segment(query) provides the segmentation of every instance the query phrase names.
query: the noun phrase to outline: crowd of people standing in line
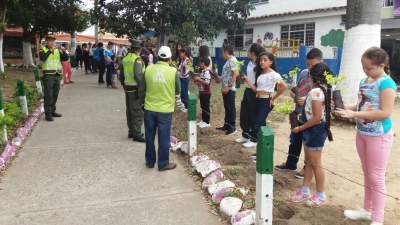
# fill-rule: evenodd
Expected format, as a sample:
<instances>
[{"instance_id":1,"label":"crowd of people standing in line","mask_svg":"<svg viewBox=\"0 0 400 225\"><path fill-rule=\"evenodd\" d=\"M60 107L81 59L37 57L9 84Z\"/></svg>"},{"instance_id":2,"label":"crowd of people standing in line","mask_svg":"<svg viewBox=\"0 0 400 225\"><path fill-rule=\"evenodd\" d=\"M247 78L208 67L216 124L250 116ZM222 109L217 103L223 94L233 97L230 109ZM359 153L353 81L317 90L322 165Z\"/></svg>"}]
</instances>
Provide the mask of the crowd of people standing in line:
<instances>
[{"instance_id":1,"label":"crowd of people standing in line","mask_svg":"<svg viewBox=\"0 0 400 225\"><path fill-rule=\"evenodd\" d=\"M275 170L296 171L299 157L303 146L305 155L304 173L299 172L295 176L303 179L303 184L290 199L293 203L305 201L308 206L321 206L327 203L327 197L324 191L325 177L321 159L326 139L333 142L333 135L330 130L331 109L345 118L355 118L357 131L356 138L356 146L360 159L364 176L364 206L354 210L345 210L344 215L351 220L372 220L371 225L383 224L386 195L385 178L386 168L393 142L393 134L391 114L393 110L397 88L395 83L389 75L389 58L386 52L378 47L371 47L360 58L366 76L359 83L358 103L354 105L345 105L344 109L337 108L331 101L331 87L326 76L332 72L329 66L323 62L322 52L316 48L310 50L306 55L307 68L301 72L296 88L299 96L290 95L296 100L296 111L299 116L299 125L291 130L288 158L285 163L275 166ZM120 57L112 52L113 43L109 42L104 50L102 43L98 43L93 56L96 61L99 72L99 84L104 84L103 75L107 67L107 86L112 88L116 81L117 57L122 60L119 79L125 91L127 112L128 137L139 142L146 142L146 166L153 169L157 160L154 142L158 131L158 171L175 169L177 164L169 162L170 133L172 118L177 95L181 94L181 99L184 104L185 98L181 90L187 94L188 77L187 64L191 59L187 49L182 46L179 50L178 66L171 64L171 49L163 45L158 52L158 61L155 65L150 61L150 57L142 58L143 51L139 41L133 41L126 56ZM247 66L247 73L243 78L246 83L246 88L241 104L240 125L242 129L242 136L234 141L246 147L255 147L257 143L257 133L261 126L265 126L266 120L274 105L275 100L286 90L287 86L278 72L275 57L257 43L253 43L247 51L248 57L252 59ZM55 37L48 35L46 39L46 45L41 48L39 56L42 62L44 89L44 106L47 121L53 121L53 117L62 117L55 111L61 76L69 54L64 45L59 50L54 43ZM236 134L236 108L235 104L238 67L237 60L233 54L233 46L225 45L222 49L222 57L226 61L221 74L221 91L225 112L224 125L215 129L223 131L228 135ZM202 110L202 120L198 124L201 128L210 127L211 66L212 62L207 45L202 47L200 61L201 74L194 78L199 87L200 103ZM311 180L315 177L317 192L312 196L310 189ZM143 121L145 128L145 135L140 132ZM66 76L71 84L71 75ZM251 155L257 160L257 154ZM147 67L144 59L148 59ZM65 75L70 72L66 68Z\"/></svg>"},{"instance_id":2,"label":"crowd of people standing in line","mask_svg":"<svg viewBox=\"0 0 400 225\"><path fill-rule=\"evenodd\" d=\"M359 85L359 102L355 105L346 105L344 109L339 108L334 111L345 118L356 118L357 126L356 146L361 161L365 184L364 206L354 210L345 210L344 215L348 218L354 220L372 220L371 225L383 224L386 194L385 181L385 172L393 141L393 135L391 115L397 90L395 83L389 75L389 57L385 51L377 47L371 47L362 55L361 60L366 77L362 79ZM326 76L332 73L328 65L323 62L323 54L319 49L315 48L309 51L306 57L307 68L301 72L295 89L299 96L291 92L291 96L295 101L299 125L291 130L287 161L274 168L283 171L296 171L302 147L305 153L305 164L302 170L296 173L294 177L303 179L303 184L290 199L293 203L307 200L306 205L312 207L321 206L327 203L327 197L324 191L325 176L322 166L322 152L326 139L333 142L333 135L330 129L331 110L336 108L331 101L331 86L328 82ZM265 126L268 115L274 107L274 101L286 90L287 86L278 72L274 55L266 51L260 44L254 43L247 49L248 57L252 59L247 66L247 74L243 76L246 86L240 109L240 125L242 129L242 136L234 141L242 143L244 147L255 147L257 143L257 133L261 126ZM222 85L221 90L225 112L224 125L215 129L224 131L228 135L236 134L236 113L235 100L236 94L237 60L233 54L233 47L225 44L222 49L222 57L226 61L221 74ZM201 128L210 127L210 98L211 92L210 86L212 72L209 68L212 63L208 54L199 56L200 76L193 77L199 86L199 96L202 113L202 119L197 125ZM181 87L181 99L185 104L189 77L185 68L189 60L186 49L179 49L179 55L180 65L177 69L180 75ZM313 196L310 191L310 185L314 176L316 183L316 192ZM257 155L252 153L252 157L256 160Z\"/></svg>"}]
</instances>

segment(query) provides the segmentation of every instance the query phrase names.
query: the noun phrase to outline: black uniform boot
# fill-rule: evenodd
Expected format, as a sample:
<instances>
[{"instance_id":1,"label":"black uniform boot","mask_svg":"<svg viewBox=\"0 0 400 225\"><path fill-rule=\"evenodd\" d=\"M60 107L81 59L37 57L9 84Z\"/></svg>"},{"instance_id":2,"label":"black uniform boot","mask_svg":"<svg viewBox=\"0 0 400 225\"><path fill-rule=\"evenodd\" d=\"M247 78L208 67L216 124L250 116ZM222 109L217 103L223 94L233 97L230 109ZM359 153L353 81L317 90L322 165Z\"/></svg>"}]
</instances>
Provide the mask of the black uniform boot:
<instances>
[{"instance_id":1,"label":"black uniform boot","mask_svg":"<svg viewBox=\"0 0 400 225\"><path fill-rule=\"evenodd\" d=\"M45 117L46 120L49 121L54 121L54 120L51 114L46 114Z\"/></svg>"}]
</instances>

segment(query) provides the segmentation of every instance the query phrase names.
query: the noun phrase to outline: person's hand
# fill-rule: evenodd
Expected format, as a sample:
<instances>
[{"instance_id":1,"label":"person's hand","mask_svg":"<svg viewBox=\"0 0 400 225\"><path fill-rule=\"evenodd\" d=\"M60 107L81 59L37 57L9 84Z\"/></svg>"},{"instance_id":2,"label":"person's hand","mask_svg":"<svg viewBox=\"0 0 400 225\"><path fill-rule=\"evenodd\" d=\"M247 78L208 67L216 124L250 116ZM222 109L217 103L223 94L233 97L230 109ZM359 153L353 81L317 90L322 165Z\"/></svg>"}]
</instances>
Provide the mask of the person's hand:
<instances>
[{"instance_id":1,"label":"person's hand","mask_svg":"<svg viewBox=\"0 0 400 225\"><path fill-rule=\"evenodd\" d=\"M197 81L199 81L201 78L198 76L194 76L194 78L193 79Z\"/></svg>"},{"instance_id":2,"label":"person's hand","mask_svg":"<svg viewBox=\"0 0 400 225\"><path fill-rule=\"evenodd\" d=\"M227 94L229 92L230 88L229 86L225 86L221 91L222 94Z\"/></svg>"},{"instance_id":3,"label":"person's hand","mask_svg":"<svg viewBox=\"0 0 400 225\"><path fill-rule=\"evenodd\" d=\"M50 47L50 49L48 50L53 51L55 50L57 46L54 44Z\"/></svg>"},{"instance_id":4,"label":"person's hand","mask_svg":"<svg viewBox=\"0 0 400 225\"><path fill-rule=\"evenodd\" d=\"M65 52L65 48L63 47L61 47L60 50L64 52Z\"/></svg>"},{"instance_id":5,"label":"person's hand","mask_svg":"<svg viewBox=\"0 0 400 225\"><path fill-rule=\"evenodd\" d=\"M293 133L297 133L301 132L300 128L301 130L300 126L298 126L291 130Z\"/></svg>"},{"instance_id":6,"label":"person's hand","mask_svg":"<svg viewBox=\"0 0 400 225\"><path fill-rule=\"evenodd\" d=\"M345 109L337 108L335 112L338 113L341 117L346 118L355 118L355 112L351 110Z\"/></svg>"},{"instance_id":7,"label":"person's hand","mask_svg":"<svg viewBox=\"0 0 400 225\"><path fill-rule=\"evenodd\" d=\"M248 79L246 75L243 75L242 78L246 83Z\"/></svg>"},{"instance_id":8,"label":"person's hand","mask_svg":"<svg viewBox=\"0 0 400 225\"><path fill-rule=\"evenodd\" d=\"M307 97L299 97L297 101L297 102L301 107L303 105L306 98Z\"/></svg>"},{"instance_id":9,"label":"person's hand","mask_svg":"<svg viewBox=\"0 0 400 225\"><path fill-rule=\"evenodd\" d=\"M290 92L290 97L294 99L295 95L293 92Z\"/></svg>"},{"instance_id":10,"label":"person's hand","mask_svg":"<svg viewBox=\"0 0 400 225\"><path fill-rule=\"evenodd\" d=\"M270 100L270 105L271 109L273 105L274 107L274 99L272 97Z\"/></svg>"}]
</instances>

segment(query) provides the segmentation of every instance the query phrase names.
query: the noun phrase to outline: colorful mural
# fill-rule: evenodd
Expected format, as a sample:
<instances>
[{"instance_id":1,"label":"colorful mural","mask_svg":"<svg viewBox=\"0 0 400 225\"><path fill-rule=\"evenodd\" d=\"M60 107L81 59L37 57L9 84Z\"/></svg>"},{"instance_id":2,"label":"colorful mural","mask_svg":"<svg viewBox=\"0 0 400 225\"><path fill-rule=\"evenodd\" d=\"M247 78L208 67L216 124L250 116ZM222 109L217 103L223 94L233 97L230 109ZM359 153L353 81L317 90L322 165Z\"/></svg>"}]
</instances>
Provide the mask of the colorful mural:
<instances>
[{"instance_id":1,"label":"colorful mural","mask_svg":"<svg viewBox=\"0 0 400 225\"><path fill-rule=\"evenodd\" d=\"M329 33L323 36L321 36L321 46L330 47L343 47L344 35L344 31L340 29L337 30L331 29Z\"/></svg>"},{"instance_id":2,"label":"colorful mural","mask_svg":"<svg viewBox=\"0 0 400 225\"><path fill-rule=\"evenodd\" d=\"M270 46L272 45L272 41L274 37L274 34L271 32L266 32L264 36L264 46Z\"/></svg>"}]
</instances>

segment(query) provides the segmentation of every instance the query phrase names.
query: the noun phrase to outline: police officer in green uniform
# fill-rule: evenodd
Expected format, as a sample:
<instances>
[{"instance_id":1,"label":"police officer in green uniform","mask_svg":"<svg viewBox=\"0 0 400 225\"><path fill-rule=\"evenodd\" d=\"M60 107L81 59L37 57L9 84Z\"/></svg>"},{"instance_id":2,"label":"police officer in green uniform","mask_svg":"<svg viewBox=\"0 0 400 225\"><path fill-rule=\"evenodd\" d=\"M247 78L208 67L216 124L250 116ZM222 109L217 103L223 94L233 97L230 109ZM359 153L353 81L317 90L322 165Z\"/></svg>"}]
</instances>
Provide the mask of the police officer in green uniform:
<instances>
[{"instance_id":1,"label":"police officer in green uniform","mask_svg":"<svg viewBox=\"0 0 400 225\"><path fill-rule=\"evenodd\" d=\"M69 57L64 47L60 47L60 52L55 43L55 37L51 35L46 35L46 45L42 47L39 53L40 61L41 59L42 63L44 90L44 101L45 119L48 121L54 121L53 117L61 117L62 115L56 112L56 104L60 88L60 82L63 75L61 60L68 60Z\"/></svg>"},{"instance_id":2,"label":"police officer in green uniform","mask_svg":"<svg viewBox=\"0 0 400 225\"><path fill-rule=\"evenodd\" d=\"M141 50L141 42L136 40L131 40L131 47L130 52L126 55L122 61L122 66L120 70L120 76L119 78L124 89L126 98L126 113L128 129L128 138L133 138L133 141L141 142L145 142L144 134L140 132L143 121L143 116L142 105L139 100L138 93L138 87L145 71L145 65L139 54L140 54Z\"/></svg>"}]
</instances>

